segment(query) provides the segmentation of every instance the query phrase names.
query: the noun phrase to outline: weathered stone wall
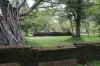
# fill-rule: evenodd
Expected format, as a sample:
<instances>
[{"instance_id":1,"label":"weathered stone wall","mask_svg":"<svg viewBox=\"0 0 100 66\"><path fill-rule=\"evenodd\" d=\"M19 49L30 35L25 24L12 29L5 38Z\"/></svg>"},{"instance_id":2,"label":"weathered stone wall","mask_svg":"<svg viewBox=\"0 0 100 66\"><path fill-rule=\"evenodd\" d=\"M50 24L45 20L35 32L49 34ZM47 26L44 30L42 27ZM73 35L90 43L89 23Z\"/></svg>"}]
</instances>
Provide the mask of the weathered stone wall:
<instances>
[{"instance_id":1,"label":"weathered stone wall","mask_svg":"<svg viewBox=\"0 0 100 66\"><path fill-rule=\"evenodd\" d=\"M100 46L96 46L90 45L88 46L84 46L77 48L60 48L49 50L41 50L35 49L31 47L19 47L21 48L17 47L18 48L14 47L8 47L8 48L6 47L0 48L0 64L8 63L12 63L15 62L19 64L21 66L38 66L39 63L46 62L50 62L63 60L72 59L77 59L77 63L85 63L91 61L95 59L100 59Z\"/></svg>"},{"instance_id":2,"label":"weathered stone wall","mask_svg":"<svg viewBox=\"0 0 100 66\"><path fill-rule=\"evenodd\" d=\"M100 53L100 51L99 47L93 46L82 46L84 47L76 48L71 48L63 49L49 50L44 50L38 51L38 57L39 55L38 60L40 62L47 62L48 60L48 62L52 61L63 60L70 59L74 58L77 59L78 64L79 63L85 63L94 59L99 59L100 55L99 57Z\"/></svg>"},{"instance_id":3,"label":"weathered stone wall","mask_svg":"<svg viewBox=\"0 0 100 66\"><path fill-rule=\"evenodd\" d=\"M11 63L15 62L19 64L21 65L19 66L36 66L37 64L37 51L35 49L25 48L1 48L0 51L0 64L7 63Z\"/></svg>"}]
</instances>

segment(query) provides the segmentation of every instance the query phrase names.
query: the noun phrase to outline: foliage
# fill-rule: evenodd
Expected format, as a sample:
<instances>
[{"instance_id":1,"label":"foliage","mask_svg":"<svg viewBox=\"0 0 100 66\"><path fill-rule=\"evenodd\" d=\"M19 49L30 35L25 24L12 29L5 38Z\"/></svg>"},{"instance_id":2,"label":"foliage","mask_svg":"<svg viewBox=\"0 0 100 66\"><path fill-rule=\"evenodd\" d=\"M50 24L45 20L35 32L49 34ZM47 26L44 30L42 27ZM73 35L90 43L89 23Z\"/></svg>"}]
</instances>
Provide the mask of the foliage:
<instances>
[{"instance_id":1,"label":"foliage","mask_svg":"<svg viewBox=\"0 0 100 66\"><path fill-rule=\"evenodd\" d=\"M100 17L99 19L100 13L100 5L98 4L100 4L99 0L95 0L94 2L93 0L93 5L87 9L87 11L89 15L89 17L91 17L92 22L95 22L95 25L94 23L90 24L93 26L93 25L95 26L90 29L91 30L95 31L100 34L100 26L99 28L100 22ZM100 36L100 35L99 34L99 36Z\"/></svg>"},{"instance_id":2,"label":"foliage","mask_svg":"<svg viewBox=\"0 0 100 66\"><path fill-rule=\"evenodd\" d=\"M28 29L29 29L34 25L36 24L27 16L26 18L25 16L26 19L20 21L20 23L22 30L23 30L27 33L26 34L28 33Z\"/></svg>"},{"instance_id":3,"label":"foliage","mask_svg":"<svg viewBox=\"0 0 100 66\"><path fill-rule=\"evenodd\" d=\"M99 66L100 64L100 60L94 60L90 62L88 62L94 66Z\"/></svg>"},{"instance_id":4,"label":"foliage","mask_svg":"<svg viewBox=\"0 0 100 66\"><path fill-rule=\"evenodd\" d=\"M51 12L49 11L51 10L46 9L48 10L43 10L39 11L41 10L34 11L30 14L28 16L24 17L24 21L23 19L20 23L22 29L26 32L29 31L27 30L31 28L32 32L33 30L35 34L38 30L39 31L43 30L46 26L48 24L49 25L51 21L52 23L52 17L53 13Z\"/></svg>"},{"instance_id":5,"label":"foliage","mask_svg":"<svg viewBox=\"0 0 100 66\"><path fill-rule=\"evenodd\" d=\"M61 24L64 31L65 30L67 32L71 32L71 28L72 28L70 20L67 20Z\"/></svg>"}]
</instances>

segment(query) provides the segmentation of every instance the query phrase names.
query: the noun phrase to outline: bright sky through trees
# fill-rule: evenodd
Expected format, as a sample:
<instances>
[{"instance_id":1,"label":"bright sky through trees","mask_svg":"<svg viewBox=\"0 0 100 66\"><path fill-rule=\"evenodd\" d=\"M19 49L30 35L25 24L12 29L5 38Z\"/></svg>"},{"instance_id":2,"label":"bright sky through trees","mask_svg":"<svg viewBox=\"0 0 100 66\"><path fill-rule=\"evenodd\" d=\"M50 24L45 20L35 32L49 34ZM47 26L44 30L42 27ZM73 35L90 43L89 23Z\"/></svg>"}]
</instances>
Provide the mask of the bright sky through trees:
<instances>
[{"instance_id":1,"label":"bright sky through trees","mask_svg":"<svg viewBox=\"0 0 100 66\"><path fill-rule=\"evenodd\" d=\"M33 0L28 0L28 3L30 7L31 7L34 2Z\"/></svg>"}]
</instances>

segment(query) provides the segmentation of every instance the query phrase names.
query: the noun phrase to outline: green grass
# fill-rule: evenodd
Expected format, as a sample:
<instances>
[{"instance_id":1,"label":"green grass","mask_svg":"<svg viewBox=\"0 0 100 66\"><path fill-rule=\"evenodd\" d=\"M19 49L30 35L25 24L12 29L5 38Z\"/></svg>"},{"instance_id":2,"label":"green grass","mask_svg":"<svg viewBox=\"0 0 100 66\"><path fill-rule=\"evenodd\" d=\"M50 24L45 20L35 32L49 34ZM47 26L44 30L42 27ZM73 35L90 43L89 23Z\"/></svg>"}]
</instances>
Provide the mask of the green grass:
<instances>
[{"instance_id":1,"label":"green grass","mask_svg":"<svg viewBox=\"0 0 100 66\"><path fill-rule=\"evenodd\" d=\"M31 44L35 46L48 47L62 45L69 45L69 43L64 41L67 39L70 39L72 37L70 36L46 36L44 37L25 37L26 41L26 43L27 43ZM36 44L38 45L34 45L34 43Z\"/></svg>"},{"instance_id":2,"label":"green grass","mask_svg":"<svg viewBox=\"0 0 100 66\"><path fill-rule=\"evenodd\" d=\"M77 64L77 66L83 66L81 64Z\"/></svg>"},{"instance_id":3,"label":"green grass","mask_svg":"<svg viewBox=\"0 0 100 66\"><path fill-rule=\"evenodd\" d=\"M100 37L97 37L100 35L96 34L91 34L89 38L86 34L83 34L82 37L85 41L100 41Z\"/></svg>"},{"instance_id":4,"label":"green grass","mask_svg":"<svg viewBox=\"0 0 100 66\"><path fill-rule=\"evenodd\" d=\"M38 37L34 37L28 36L30 37L25 37L26 43L29 45L36 47L50 47L62 45L66 46L74 44L72 43L75 42L87 42L96 41L100 41L100 36L99 38L97 34L91 34L89 38L86 34L84 34L80 36L82 37L80 38L79 38L68 36L46 36Z\"/></svg>"},{"instance_id":5,"label":"green grass","mask_svg":"<svg viewBox=\"0 0 100 66\"><path fill-rule=\"evenodd\" d=\"M100 66L100 60L94 60L90 62L87 63L90 64L93 66ZM82 66L84 65L78 64L76 65L78 66Z\"/></svg>"},{"instance_id":6,"label":"green grass","mask_svg":"<svg viewBox=\"0 0 100 66\"><path fill-rule=\"evenodd\" d=\"M88 63L91 64L93 66L100 66L100 60L94 60Z\"/></svg>"}]
</instances>

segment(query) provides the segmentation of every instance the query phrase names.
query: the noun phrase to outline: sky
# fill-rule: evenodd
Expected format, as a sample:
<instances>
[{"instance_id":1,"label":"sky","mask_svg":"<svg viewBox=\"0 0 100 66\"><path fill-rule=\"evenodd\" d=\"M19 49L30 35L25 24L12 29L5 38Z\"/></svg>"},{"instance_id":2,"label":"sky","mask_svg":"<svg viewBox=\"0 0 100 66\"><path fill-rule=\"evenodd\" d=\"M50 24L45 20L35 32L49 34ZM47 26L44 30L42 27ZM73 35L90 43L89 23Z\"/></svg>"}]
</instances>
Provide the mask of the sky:
<instances>
[{"instance_id":1,"label":"sky","mask_svg":"<svg viewBox=\"0 0 100 66\"><path fill-rule=\"evenodd\" d=\"M32 1L34 0L28 0L28 3L30 7L31 7L34 2Z\"/></svg>"}]
</instances>

